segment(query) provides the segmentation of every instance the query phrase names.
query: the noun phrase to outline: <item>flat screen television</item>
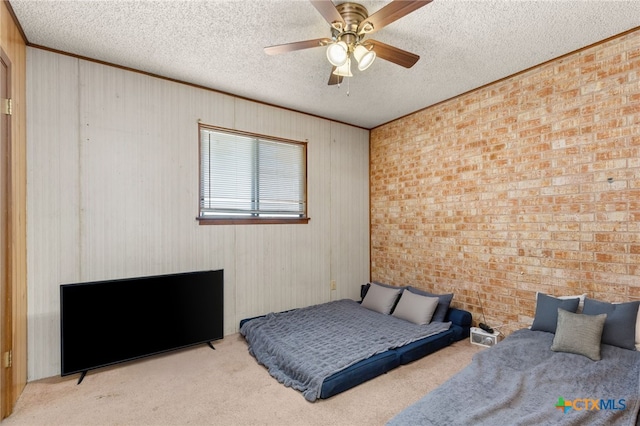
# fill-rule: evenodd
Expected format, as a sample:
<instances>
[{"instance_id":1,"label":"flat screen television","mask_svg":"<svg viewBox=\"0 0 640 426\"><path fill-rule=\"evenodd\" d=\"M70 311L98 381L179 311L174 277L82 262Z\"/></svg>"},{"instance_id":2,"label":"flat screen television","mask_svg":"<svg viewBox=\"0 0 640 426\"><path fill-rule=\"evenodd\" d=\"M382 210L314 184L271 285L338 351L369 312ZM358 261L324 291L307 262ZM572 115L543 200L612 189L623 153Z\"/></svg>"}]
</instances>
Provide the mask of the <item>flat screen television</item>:
<instances>
[{"instance_id":1,"label":"flat screen television","mask_svg":"<svg viewBox=\"0 0 640 426\"><path fill-rule=\"evenodd\" d=\"M223 270L214 270L82 283L60 285L61 342L61 377L80 372L79 384L89 370L189 346L206 343L213 348L211 342L223 338Z\"/></svg>"}]
</instances>

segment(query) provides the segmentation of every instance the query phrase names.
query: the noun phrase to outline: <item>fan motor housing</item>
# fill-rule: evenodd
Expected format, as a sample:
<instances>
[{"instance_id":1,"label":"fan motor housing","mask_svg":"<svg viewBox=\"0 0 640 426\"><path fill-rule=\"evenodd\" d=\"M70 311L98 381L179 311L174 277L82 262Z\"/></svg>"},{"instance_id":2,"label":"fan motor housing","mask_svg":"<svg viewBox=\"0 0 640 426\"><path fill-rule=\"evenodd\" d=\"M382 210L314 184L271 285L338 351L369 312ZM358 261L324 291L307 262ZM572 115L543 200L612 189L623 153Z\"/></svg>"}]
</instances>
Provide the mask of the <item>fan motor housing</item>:
<instances>
[{"instance_id":1,"label":"fan motor housing","mask_svg":"<svg viewBox=\"0 0 640 426\"><path fill-rule=\"evenodd\" d=\"M363 21L368 17L368 13L367 9L363 6L356 3L347 2L335 6L342 17L346 25L345 31L352 32L356 32L359 24Z\"/></svg>"},{"instance_id":2,"label":"fan motor housing","mask_svg":"<svg viewBox=\"0 0 640 426\"><path fill-rule=\"evenodd\" d=\"M363 6L356 3L347 2L337 5L336 4L336 8L347 24L348 25L353 23L358 24L368 17L368 13L367 9Z\"/></svg>"},{"instance_id":3,"label":"fan motor housing","mask_svg":"<svg viewBox=\"0 0 640 426\"><path fill-rule=\"evenodd\" d=\"M360 41L363 36L358 34L358 27L368 16L368 12L366 8L358 3L347 2L335 6L337 10L343 19L344 23L344 27L342 27L342 23L333 23L333 38L344 41L350 46Z\"/></svg>"}]
</instances>

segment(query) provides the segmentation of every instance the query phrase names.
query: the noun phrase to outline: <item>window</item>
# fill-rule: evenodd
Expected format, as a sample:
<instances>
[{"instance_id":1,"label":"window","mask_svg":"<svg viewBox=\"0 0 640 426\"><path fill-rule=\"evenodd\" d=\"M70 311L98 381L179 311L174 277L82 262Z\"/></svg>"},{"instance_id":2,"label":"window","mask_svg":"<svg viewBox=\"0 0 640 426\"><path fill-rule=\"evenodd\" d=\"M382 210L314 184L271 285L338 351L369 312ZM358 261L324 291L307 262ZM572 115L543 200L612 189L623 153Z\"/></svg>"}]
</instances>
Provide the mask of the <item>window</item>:
<instances>
[{"instance_id":1,"label":"window","mask_svg":"<svg viewBox=\"0 0 640 426\"><path fill-rule=\"evenodd\" d=\"M200 223L215 223L219 224L242 223L307 223L306 180L306 143L272 138L207 126L200 124Z\"/></svg>"}]
</instances>

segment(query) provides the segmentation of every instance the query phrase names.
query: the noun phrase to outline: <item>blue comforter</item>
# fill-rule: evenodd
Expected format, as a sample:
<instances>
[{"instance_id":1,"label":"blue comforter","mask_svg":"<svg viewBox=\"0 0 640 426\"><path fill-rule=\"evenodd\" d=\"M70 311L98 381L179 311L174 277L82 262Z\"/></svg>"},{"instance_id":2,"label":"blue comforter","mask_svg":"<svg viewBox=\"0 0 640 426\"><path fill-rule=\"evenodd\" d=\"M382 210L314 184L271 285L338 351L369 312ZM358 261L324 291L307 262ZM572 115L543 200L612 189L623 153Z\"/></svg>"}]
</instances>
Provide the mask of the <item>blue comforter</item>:
<instances>
[{"instance_id":1,"label":"blue comforter","mask_svg":"<svg viewBox=\"0 0 640 426\"><path fill-rule=\"evenodd\" d=\"M452 323L435 322L427 325L419 325L388 315L381 314L363 307L353 300L346 299L280 313L274 313L245 322L240 331L249 344L249 350L259 363L265 366L273 377L285 385L301 391L308 401L314 401L319 397L324 379L349 366L374 355L447 330Z\"/></svg>"}]
</instances>

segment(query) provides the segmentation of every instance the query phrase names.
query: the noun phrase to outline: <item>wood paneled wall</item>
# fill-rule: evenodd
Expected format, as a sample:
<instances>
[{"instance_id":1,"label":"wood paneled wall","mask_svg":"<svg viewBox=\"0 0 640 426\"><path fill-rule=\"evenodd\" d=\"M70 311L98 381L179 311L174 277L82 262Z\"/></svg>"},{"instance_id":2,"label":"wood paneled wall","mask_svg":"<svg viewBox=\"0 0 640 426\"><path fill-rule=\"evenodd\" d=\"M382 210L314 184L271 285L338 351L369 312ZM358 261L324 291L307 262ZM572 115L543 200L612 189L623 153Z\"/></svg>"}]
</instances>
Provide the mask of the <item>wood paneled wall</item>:
<instances>
[{"instance_id":1,"label":"wood paneled wall","mask_svg":"<svg viewBox=\"0 0 640 426\"><path fill-rule=\"evenodd\" d=\"M640 300L640 30L634 31L547 63L372 130L371 134L372 278L396 284L412 285L441 292L455 292L454 304L473 311L476 321L482 319L478 296L482 297L488 323L502 326L506 332L531 324L537 291L555 295L582 295L612 301Z\"/></svg>"},{"instance_id":2,"label":"wood paneled wall","mask_svg":"<svg viewBox=\"0 0 640 426\"><path fill-rule=\"evenodd\" d=\"M3 401L7 397L8 406L3 403L2 416L8 415L13 404L20 394L27 380L27 227L26 209L27 205L27 197L26 126L26 45L19 28L16 24L6 2L2 1L0 5L0 45L9 58L11 65L11 93L13 104L13 113L11 117L10 164L10 198L9 202L10 214L9 232L10 238L10 270L9 285L11 286L12 326L11 330L13 347L12 366L12 377L10 389L3 389Z\"/></svg>"},{"instance_id":3,"label":"wood paneled wall","mask_svg":"<svg viewBox=\"0 0 640 426\"><path fill-rule=\"evenodd\" d=\"M332 297L357 299L360 285L369 279L368 131L358 128L198 88L34 48L28 48L28 72L29 248L29 380L59 374L59 284L195 270L224 268L225 272L225 334L236 333L240 318L328 301ZM310 222L305 225L243 225L199 226L195 219L198 212L198 119L207 124L308 142L308 195ZM336 295L330 293L330 280L337 280Z\"/></svg>"}]
</instances>

